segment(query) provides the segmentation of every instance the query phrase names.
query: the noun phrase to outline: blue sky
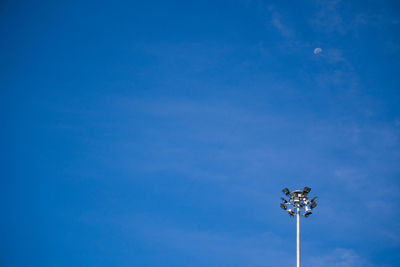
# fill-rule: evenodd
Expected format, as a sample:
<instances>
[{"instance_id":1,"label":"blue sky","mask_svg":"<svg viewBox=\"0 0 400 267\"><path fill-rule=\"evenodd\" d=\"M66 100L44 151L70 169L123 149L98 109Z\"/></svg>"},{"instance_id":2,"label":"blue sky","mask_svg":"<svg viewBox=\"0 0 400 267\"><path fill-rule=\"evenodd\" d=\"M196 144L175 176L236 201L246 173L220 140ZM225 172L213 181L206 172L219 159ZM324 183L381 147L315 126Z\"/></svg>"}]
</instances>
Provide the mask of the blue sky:
<instances>
[{"instance_id":1,"label":"blue sky","mask_svg":"<svg viewBox=\"0 0 400 267\"><path fill-rule=\"evenodd\" d=\"M279 207L282 188L312 187L311 194L319 196L319 206L310 218L302 220L302 263L308 267L400 266L400 214L397 205L400 200L400 78L400 7L397 1L372 0L354 1L327 0L281 1L158 1L2 1L0 5L1 59L0 84L2 164L1 175L0 266L295 266L295 221L287 216ZM315 54L314 48L321 48L322 52Z\"/></svg>"}]
</instances>

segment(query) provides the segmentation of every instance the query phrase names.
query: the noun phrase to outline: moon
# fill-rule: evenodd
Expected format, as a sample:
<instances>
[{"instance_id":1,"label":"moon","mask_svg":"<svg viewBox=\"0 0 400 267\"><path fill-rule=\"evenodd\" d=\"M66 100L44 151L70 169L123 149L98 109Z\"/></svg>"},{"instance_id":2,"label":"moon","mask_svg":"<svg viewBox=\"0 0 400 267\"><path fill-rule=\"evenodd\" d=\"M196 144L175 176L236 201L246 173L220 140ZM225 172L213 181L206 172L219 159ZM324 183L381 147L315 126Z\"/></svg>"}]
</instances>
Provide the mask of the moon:
<instances>
[{"instance_id":1,"label":"moon","mask_svg":"<svg viewBox=\"0 0 400 267\"><path fill-rule=\"evenodd\" d=\"M318 54L322 52L322 49L320 48L315 48L313 52L315 53L313 54Z\"/></svg>"}]
</instances>

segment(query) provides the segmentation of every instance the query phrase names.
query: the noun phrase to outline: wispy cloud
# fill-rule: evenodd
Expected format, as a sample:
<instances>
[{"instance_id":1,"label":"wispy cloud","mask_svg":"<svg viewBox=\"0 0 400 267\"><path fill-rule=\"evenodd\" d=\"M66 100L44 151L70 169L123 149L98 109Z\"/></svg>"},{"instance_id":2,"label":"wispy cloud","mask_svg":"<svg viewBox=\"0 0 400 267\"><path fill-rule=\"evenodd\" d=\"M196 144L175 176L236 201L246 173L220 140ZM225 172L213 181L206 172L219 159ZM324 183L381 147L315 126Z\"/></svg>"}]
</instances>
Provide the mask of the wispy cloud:
<instances>
[{"instance_id":1,"label":"wispy cloud","mask_svg":"<svg viewBox=\"0 0 400 267\"><path fill-rule=\"evenodd\" d=\"M327 254L323 254L319 256L309 259L305 259L305 265L312 267L322 267L320 266L329 267L352 267L359 266L372 267L377 266L369 262L355 251L351 249L338 248Z\"/></svg>"},{"instance_id":2,"label":"wispy cloud","mask_svg":"<svg viewBox=\"0 0 400 267\"><path fill-rule=\"evenodd\" d=\"M224 265L235 266L267 266L284 266L288 266L293 260L293 255L285 249L288 241L283 239L275 234L270 232L254 233L245 233L247 234L206 230L187 225L178 225L170 221L161 220L153 217L145 216L123 217L117 219L113 219L112 224L120 230L126 237L138 239L152 246L179 252L180 254L187 255L195 259L200 260L205 258L209 261L219 262Z\"/></svg>"},{"instance_id":3,"label":"wispy cloud","mask_svg":"<svg viewBox=\"0 0 400 267\"><path fill-rule=\"evenodd\" d=\"M385 27L399 24L400 20L396 17L393 16L386 5L381 3L381 6L370 11L366 10L361 11L354 9L350 9L343 0L315 0L316 11L313 16L309 21L310 25L316 30L320 32L331 33L337 33L344 34L350 32L357 33L361 26L373 27L379 29Z\"/></svg>"},{"instance_id":4,"label":"wispy cloud","mask_svg":"<svg viewBox=\"0 0 400 267\"><path fill-rule=\"evenodd\" d=\"M290 38L293 37L294 33L292 29L289 27L287 25L283 20L281 12L277 11L273 5L271 5L267 8L269 13L270 18L270 22L274 28L278 30L278 31L282 36L286 38Z\"/></svg>"},{"instance_id":5,"label":"wispy cloud","mask_svg":"<svg viewBox=\"0 0 400 267\"><path fill-rule=\"evenodd\" d=\"M338 9L342 0L317 0L316 3L318 9L314 17L310 19L310 24L316 28L316 29L328 32L332 32L336 31L340 32L344 32L345 28L343 26L343 18Z\"/></svg>"},{"instance_id":6,"label":"wispy cloud","mask_svg":"<svg viewBox=\"0 0 400 267\"><path fill-rule=\"evenodd\" d=\"M287 26L282 22L282 20L281 16L278 12L274 11L271 16L271 22L274 27L281 33L281 35L287 38L289 38L293 36L293 31Z\"/></svg>"},{"instance_id":7,"label":"wispy cloud","mask_svg":"<svg viewBox=\"0 0 400 267\"><path fill-rule=\"evenodd\" d=\"M340 49L336 48L329 48L325 50L324 49L323 57L327 57L326 58L328 62L329 63L333 64L337 63L342 62L349 64L346 66L351 68L351 67L347 60L344 56L342 51Z\"/></svg>"}]
</instances>

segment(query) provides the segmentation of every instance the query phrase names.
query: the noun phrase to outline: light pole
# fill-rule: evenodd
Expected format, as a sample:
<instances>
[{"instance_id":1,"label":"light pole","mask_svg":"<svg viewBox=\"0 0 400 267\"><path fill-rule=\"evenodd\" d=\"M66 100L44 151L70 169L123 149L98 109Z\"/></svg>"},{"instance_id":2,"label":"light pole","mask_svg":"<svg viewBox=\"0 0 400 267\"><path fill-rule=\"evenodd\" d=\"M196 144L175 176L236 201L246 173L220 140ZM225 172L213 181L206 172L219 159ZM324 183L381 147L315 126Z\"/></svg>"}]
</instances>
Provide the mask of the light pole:
<instances>
[{"instance_id":1,"label":"light pole","mask_svg":"<svg viewBox=\"0 0 400 267\"><path fill-rule=\"evenodd\" d=\"M281 198L282 202L280 206L283 210L287 211L291 218L297 216L297 237L296 241L297 247L297 252L296 256L297 267L300 267L300 216L307 217L312 214L311 210L315 208L318 204L314 201L318 198L316 197L312 198L310 202L308 197L308 193L312 190L308 187L304 187L303 191L298 190L290 192L288 188L285 188L281 191L289 198L288 200L282 197Z\"/></svg>"}]
</instances>

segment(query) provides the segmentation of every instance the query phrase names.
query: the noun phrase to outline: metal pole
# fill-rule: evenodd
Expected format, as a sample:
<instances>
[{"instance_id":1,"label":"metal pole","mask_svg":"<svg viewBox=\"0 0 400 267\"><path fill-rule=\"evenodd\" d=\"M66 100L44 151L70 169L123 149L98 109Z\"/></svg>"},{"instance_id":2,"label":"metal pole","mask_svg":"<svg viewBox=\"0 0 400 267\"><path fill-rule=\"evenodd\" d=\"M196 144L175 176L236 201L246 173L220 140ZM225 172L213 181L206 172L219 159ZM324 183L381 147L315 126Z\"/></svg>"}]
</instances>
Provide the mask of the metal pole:
<instances>
[{"instance_id":1,"label":"metal pole","mask_svg":"<svg viewBox=\"0 0 400 267\"><path fill-rule=\"evenodd\" d=\"M300 257L301 259L300 252L300 216L308 217L312 214L311 210L313 210L317 205L316 201L317 197L312 198L310 202L308 196L308 192L309 194L312 188L306 187L302 190L296 190L292 192L287 188L285 188L281 191L290 199L288 200L282 197L281 198L282 202L279 206L288 213L290 217L297 216L296 220L297 224L296 239L296 266L299 267L301 266Z\"/></svg>"},{"instance_id":2,"label":"metal pole","mask_svg":"<svg viewBox=\"0 0 400 267\"><path fill-rule=\"evenodd\" d=\"M297 267L300 267L300 211L298 207L297 209L297 215L296 213L297 217Z\"/></svg>"}]
</instances>

